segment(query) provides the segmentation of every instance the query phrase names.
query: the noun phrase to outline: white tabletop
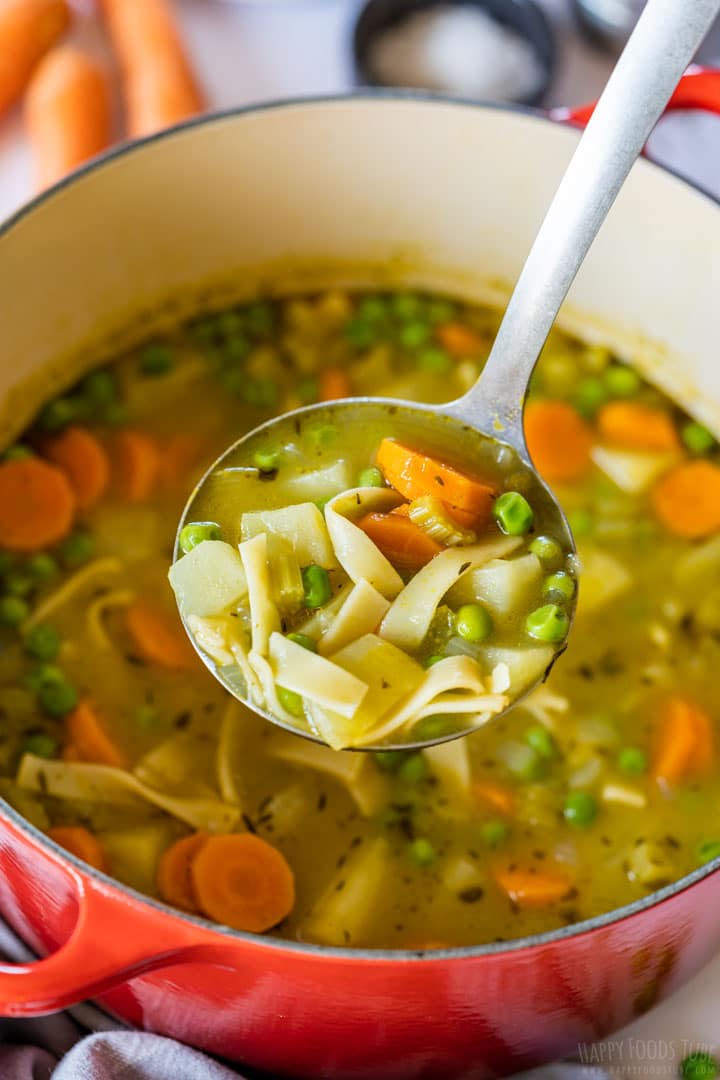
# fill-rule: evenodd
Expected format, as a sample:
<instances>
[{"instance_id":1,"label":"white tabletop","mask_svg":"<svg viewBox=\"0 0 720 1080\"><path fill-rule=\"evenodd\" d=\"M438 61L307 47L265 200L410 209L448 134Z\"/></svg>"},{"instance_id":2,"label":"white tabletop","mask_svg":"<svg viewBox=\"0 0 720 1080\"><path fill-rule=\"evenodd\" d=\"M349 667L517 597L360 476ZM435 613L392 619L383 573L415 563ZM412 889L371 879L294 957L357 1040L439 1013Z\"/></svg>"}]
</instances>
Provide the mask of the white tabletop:
<instances>
[{"instance_id":1,"label":"white tabletop","mask_svg":"<svg viewBox=\"0 0 720 1080\"><path fill-rule=\"evenodd\" d=\"M339 92L353 87L349 32L362 0L267 0L237 5L217 0L176 0L190 47L213 107L218 108L292 96ZM679 1059L694 1049L720 1047L720 957L681 992L593 1052L583 1047L584 1059L591 1065L606 1064L620 1077L661 1078L676 1076ZM559 70L546 104L579 104L597 97L610 70L611 58L581 40L570 17L567 0L541 0L556 24L559 38ZM655 155L720 194L720 120L694 117L671 117L653 139ZM31 194L30 163L18 110L0 125L0 221ZM102 52L103 45L91 20L82 20L76 36ZM705 55L720 57L720 41L706 46ZM90 0L75 0L79 8L92 6Z\"/></svg>"}]
</instances>

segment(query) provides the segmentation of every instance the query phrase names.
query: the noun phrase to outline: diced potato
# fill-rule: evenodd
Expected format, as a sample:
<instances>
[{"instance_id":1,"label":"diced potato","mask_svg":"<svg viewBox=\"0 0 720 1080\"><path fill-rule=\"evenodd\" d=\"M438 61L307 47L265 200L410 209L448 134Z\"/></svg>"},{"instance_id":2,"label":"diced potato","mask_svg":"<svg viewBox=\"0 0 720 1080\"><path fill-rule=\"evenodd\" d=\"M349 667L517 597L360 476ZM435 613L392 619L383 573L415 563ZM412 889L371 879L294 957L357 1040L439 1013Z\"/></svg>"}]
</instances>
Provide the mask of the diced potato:
<instances>
[{"instance_id":1,"label":"diced potato","mask_svg":"<svg viewBox=\"0 0 720 1080\"><path fill-rule=\"evenodd\" d=\"M676 463L678 456L675 452L664 452L656 453L622 450L597 444L591 451L592 460L620 489L628 494L637 495L647 491L660 476Z\"/></svg>"},{"instance_id":2,"label":"diced potato","mask_svg":"<svg viewBox=\"0 0 720 1080\"><path fill-rule=\"evenodd\" d=\"M510 680L510 691L513 696L520 694L541 678L549 666L555 654L555 648L549 646L533 646L522 648L488 646L481 649L480 659L485 673L490 674L497 664L507 664Z\"/></svg>"},{"instance_id":3,"label":"diced potato","mask_svg":"<svg viewBox=\"0 0 720 1080\"><path fill-rule=\"evenodd\" d=\"M311 769L332 777L345 787L363 815L370 816L378 811L387 797L387 781L378 771L367 754L337 751L321 745L275 731L269 748L271 756L302 769L304 773Z\"/></svg>"},{"instance_id":4,"label":"diced potato","mask_svg":"<svg viewBox=\"0 0 720 1080\"><path fill-rule=\"evenodd\" d=\"M373 917L373 910L387 876L391 871L388 864L388 844L383 836L360 846L355 854L335 876L307 919L301 925L303 939L339 946L349 946L361 944L364 927Z\"/></svg>"},{"instance_id":5,"label":"diced potato","mask_svg":"<svg viewBox=\"0 0 720 1080\"><path fill-rule=\"evenodd\" d=\"M335 495L353 486L349 463L341 460L323 469L303 473L299 472L286 479L284 483L284 490L288 492L288 500L297 499L313 501Z\"/></svg>"},{"instance_id":6,"label":"diced potato","mask_svg":"<svg viewBox=\"0 0 720 1080\"><path fill-rule=\"evenodd\" d=\"M276 509L249 512L242 515L241 526L242 541L246 541L262 533L277 534L290 542L300 566L318 565L328 569L336 568L337 563L323 515L312 501Z\"/></svg>"},{"instance_id":7,"label":"diced potato","mask_svg":"<svg viewBox=\"0 0 720 1080\"><path fill-rule=\"evenodd\" d=\"M629 570L614 556L603 550L592 547L585 547L579 552L580 570L578 600L578 614L581 615L595 612L609 603L628 589L632 583L632 576Z\"/></svg>"},{"instance_id":8,"label":"diced potato","mask_svg":"<svg viewBox=\"0 0 720 1080\"><path fill-rule=\"evenodd\" d=\"M533 594L539 587L542 576L542 567L539 559L531 553L515 559L496 559L477 569L466 574L447 594L447 601L453 608L468 603L479 602L484 604L497 619L509 618L531 604Z\"/></svg>"},{"instance_id":9,"label":"diced potato","mask_svg":"<svg viewBox=\"0 0 720 1080\"><path fill-rule=\"evenodd\" d=\"M119 831L105 832L97 836L109 860L112 873L138 890L152 895L157 893L156 883L157 865L162 853L179 835L179 829L169 820Z\"/></svg>"},{"instance_id":10,"label":"diced potato","mask_svg":"<svg viewBox=\"0 0 720 1080\"><path fill-rule=\"evenodd\" d=\"M247 582L241 558L237 550L223 541L208 540L199 544L171 566L168 576L183 615L213 616L223 614L238 604L247 593Z\"/></svg>"},{"instance_id":11,"label":"diced potato","mask_svg":"<svg viewBox=\"0 0 720 1080\"><path fill-rule=\"evenodd\" d=\"M485 882L485 876L479 865L466 855L456 855L447 860L441 874L443 885L449 890L456 894L460 894L470 889L481 887Z\"/></svg>"}]
</instances>

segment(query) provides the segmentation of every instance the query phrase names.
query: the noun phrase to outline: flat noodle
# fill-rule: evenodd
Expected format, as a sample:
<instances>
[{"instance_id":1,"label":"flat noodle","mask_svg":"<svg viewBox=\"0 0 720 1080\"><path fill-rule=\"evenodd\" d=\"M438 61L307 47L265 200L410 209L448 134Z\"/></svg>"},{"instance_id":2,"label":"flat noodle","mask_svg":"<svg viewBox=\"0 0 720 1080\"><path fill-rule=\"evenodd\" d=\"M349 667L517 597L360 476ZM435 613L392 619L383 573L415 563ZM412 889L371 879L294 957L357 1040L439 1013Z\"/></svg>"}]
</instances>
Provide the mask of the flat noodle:
<instances>
[{"instance_id":1,"label":"flat noodle","mask_svg":"<svg viewBox=\"0 0 720 1080\"><path fill-rule=\"evenodd\" d=\"M270 755L306 771L310 769L332 777L345 787L364 816L371 816L381 808L387 796L387 782L366 754L338 751L278 731L273 733L269 746Z\"/></svg>"},{"instance_id":2,"label":"flat noodle","mask_svg":"<svg viewBox=\"0 0 720 1080\"><path fill-rule=\"evenodd\" d=\"M316 640L330 629L336 617L351 593L354 585L350 582L346 582L329 602L322 607L317 609L309 618L296 627L297 632L303 633Z\"/></svg>"},{"instance_id":3,"label":"flat noodle","mask_svg":"<svg viewBox=\"0 0 720 1080\"><path fill-rule=\"evenodd\" d=\"M327 656L369 633L374 632L389 609L390 603L368 582L363 579L355 585L332 623L319 642L318 649L321 655Z\"/></svg>"},{"instance_id":4,"label":"flat noodle","mask_svg":"<svg viewBox=\"0 0 720 1080\"><path fill-rule=\"evenodd\" d=\"M49 596L31 614L22 627L24 632L45 621L59 609L74 599L77 593L86 587L97 577L110 576L122 572L123 565L120 559L112 557L103 557L95 560L80 570Z\"/></svg>"},{"instance_id":5,"label":"flat noodle","mask_svg":"<svg viewBox=\"0 0 720 1080\"><path fill-rule=\"evenodd\" d=\"M412 651L419 647L427 633L436 610L444 595L464 574L494 559L508 555L522 543L521 538L505 537L491 542L446 550L437 555L411 579L394 601L380 627L379 635L402 649Z\"/></svg>"},{"instance_id":6,"label":"flat noodle","mask_svg":"<svg viewBox=\"0 0 720 1080\"><path fill-rule=\"evenodd\" d=\"M252 632L252 650L261 656L267 656L270 636L280 628L281 623L279 614L271 599L272 589L267 558L267 538L264 533L260 533L252 538L241 543L239 549L247 579Z\"/></svg>"},{"instance_id":7,"label":"flat noodle","mask_svg":"<svg viewBox=\"0 0 720 1080\"><path fill-rule=\"evenodd\" d=\"M232 664L234 660L229 643L229 633L231 625L229 616L206 616L188 615L186 622L197 645L215 661L220 667Z\"/></svg>"},{"instance_id":8,"label":"flat noodle","mask_svg":"<svg viewBox=\"0 0 720 1080\"><path fill-rule=\"evenodd\" d=\"M269 652L275 682L282 687L295 692L321 706L347 718L352 717L357 711L368 691L368 685L338 665L325 658L313 653L275 631L270 637Z\"/></svg>"},{"instance_id":9,"label":"flat noodle","mask_svg":"<svg viewBox=\"0 0 720 1080\"><path fill-rule=\"evenodd\" d=\"M251 650L248 660L255 677L261 688L261 701L258 703L293 727L298 727L298 718L294 717L284 709L278 697L275 676L268 660Z\"/></svg>"},{"instance_id":10,"label":"flat noodle","mask_svg":"<svg viewBox=\"0 0 720 1080\"><path fill-rule=\"evenodd\" d=\"M217 799L180 798L167 795L143 783L130 773L117 768L102 765L56 761L25 754L21 761L16 781L21 788L63 799L133 806L139 800L152 804L195 829L213 832L231 832L238 826L241 815L239 807L229 805Z\"/></svg>"},{"instance_id":11,"label":"flat noodle","mask_svg":"<svg viewBox=\"0 0 720 1080\"><path fill-rule=\"evenodd\" d=\"M403 588L402 578L369 537L351 521L347 515L358 517L370 512L388 512L404 501L397 492L384 488L356 488L342 493L331 500L325 507L325 519L337 560L355 584L365 580L386 598L393 599Z\"/></svg>"},{"instance_id":12,"label":"flat noodle","mask_svg":"<svg viewBox=\"0 0 720 1080\"><path fill-rule=\"evenodd\" d=\"M114 647L113 643L104 626L104 618L107 613L115 609L129 607L134 601L136 597L135 591L130 589L118 589L101 596L88 606L86 613L86 627L93 644L98 650L109 651Z\"/></svg>"},{"instance_id":13,"label":"flat noodle","mask_svg":"<svg viewBox=\"0 0 720 1080\"><path fill-rule=\"evenodd\" d=\"M237 700L230 698L221 719L216 755L216 773L219 792L224 802L240 807L242 806L242 798L235 777L235 772L233 766L233 750L241 724L244 710Z\"/></svg>"}]
</instances>

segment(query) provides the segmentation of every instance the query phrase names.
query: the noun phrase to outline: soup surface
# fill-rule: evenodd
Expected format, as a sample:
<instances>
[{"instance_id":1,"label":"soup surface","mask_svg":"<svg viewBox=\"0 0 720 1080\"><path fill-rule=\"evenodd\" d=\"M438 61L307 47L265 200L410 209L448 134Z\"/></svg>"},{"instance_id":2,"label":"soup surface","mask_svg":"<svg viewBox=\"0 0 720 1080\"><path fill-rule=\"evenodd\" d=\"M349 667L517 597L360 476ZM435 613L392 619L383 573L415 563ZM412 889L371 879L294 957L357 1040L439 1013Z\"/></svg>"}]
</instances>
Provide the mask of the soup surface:
<instances>
[{"instance_id":1,"label":"soup surface","mask_svg":"<svg viewBox=\"0 0 720 1080\"><path fill-rule=\"evenodd\" d=\"M26 817L70 850L139 890L228 923L293 939L343 945L417 948L504 940L569 924L642 897L720 854L716 673L720 659L720 502L715 439L610 354L554 331L534 380L525 426L534 461L562 498L578 541L581 563L578 614L568 647L546 683L510 713L470 736L418 753L340 753L272 727L234 702L204 668L183 631L167 579L177 520L188 493L209 462L251 426L301 403L377 393L429 402L455 398L475 380L500 319L497 312L415 293L357 295L329 294L250 305L201 318L89 375L73 390L46 405L20 443L6 449L1 468L0 690L2 795Z\"/></svg>"}]
</instances>

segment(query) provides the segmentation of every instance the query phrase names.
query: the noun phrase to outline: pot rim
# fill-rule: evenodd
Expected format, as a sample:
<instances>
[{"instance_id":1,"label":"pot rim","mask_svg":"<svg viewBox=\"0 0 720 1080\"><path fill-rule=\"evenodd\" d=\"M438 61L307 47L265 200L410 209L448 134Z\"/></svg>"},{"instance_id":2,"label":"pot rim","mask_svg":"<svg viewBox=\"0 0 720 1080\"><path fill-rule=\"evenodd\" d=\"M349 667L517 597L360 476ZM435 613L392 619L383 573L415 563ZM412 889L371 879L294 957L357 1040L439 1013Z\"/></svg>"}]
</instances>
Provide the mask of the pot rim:
<instances>
[{"instance_id":1,"label":"pot rim","mask_svg":"<svg viewBox=\"0 0 720 1080\"><path fill-rule=\"evenodd\" d=\"M86 864L64 849L21 815L4 799L0 797L0 823L6 817L22 832L53 855L60 863L66 862L104 887L116 890L134 902L146 905L160 915L173 917L220 936L270 950L312 956L320 960L356 960L364 962L451 960L472 959L545 947L594 932L642 913L684 892L720 870L720 856L664 887L621 907L557 929L506 941L429 950L353 948L307 943L235 930L178 910L136 890ZM369 87L342 93L304 96L259 102L203 114L139 139L121 144L94 158L54 185L31 198L0 223L0 242L11 230L66 187L115 160L196 127L207 126L249 114L264 113L300 106L318 106L359 102L392 102L405 101L471 109L516 113L565 129L576 137L581 133L578 127L537 108L526 105L486 102L423 91L381 87ZM675 170L645 157L644 166L661 171L708 200L715 208L720 208L720 198Z\"/></svg>"}]
</instances>

